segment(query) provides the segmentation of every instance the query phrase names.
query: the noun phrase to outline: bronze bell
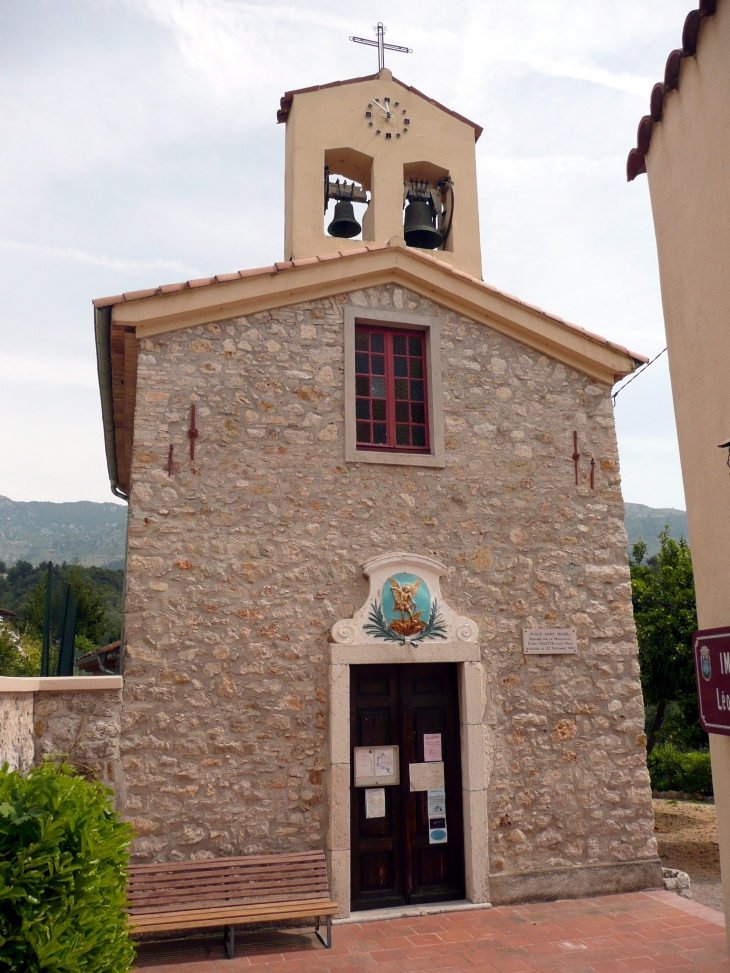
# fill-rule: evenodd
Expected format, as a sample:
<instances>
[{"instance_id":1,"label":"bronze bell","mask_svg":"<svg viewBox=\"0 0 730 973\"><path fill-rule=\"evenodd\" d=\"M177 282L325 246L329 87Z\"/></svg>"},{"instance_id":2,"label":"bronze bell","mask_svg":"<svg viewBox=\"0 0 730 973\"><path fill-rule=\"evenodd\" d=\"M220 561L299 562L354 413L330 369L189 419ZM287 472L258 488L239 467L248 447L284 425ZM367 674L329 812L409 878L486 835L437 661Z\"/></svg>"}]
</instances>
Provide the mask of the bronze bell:
<instances>
[{"instance_id":1,"label":"bronze bell","mask_svg":"<svg viewBox=\"0 0 730 973\"><path fill-rule=\"evenodd\" d=\"M336 203L335 208L334 218L328 227L328 232L331 236L339 238L352 238L356 236L360 233L362 228L355 217L353 205L350 200L341 200Z\"/></svg>"},{"instance_id":2,"label":"bronze bell","mask_svg":"<svg viewBox=\"0 0 730 973\"><path fill-rule=\"evenodd\" d=\"M409 203L405 212L404 223L404 233L405 241L408 246L425 249L436 249L442 242L441 234L434 225L434 214L431 206L427 202L415 200Z\"/></svg>"}]
</instances>

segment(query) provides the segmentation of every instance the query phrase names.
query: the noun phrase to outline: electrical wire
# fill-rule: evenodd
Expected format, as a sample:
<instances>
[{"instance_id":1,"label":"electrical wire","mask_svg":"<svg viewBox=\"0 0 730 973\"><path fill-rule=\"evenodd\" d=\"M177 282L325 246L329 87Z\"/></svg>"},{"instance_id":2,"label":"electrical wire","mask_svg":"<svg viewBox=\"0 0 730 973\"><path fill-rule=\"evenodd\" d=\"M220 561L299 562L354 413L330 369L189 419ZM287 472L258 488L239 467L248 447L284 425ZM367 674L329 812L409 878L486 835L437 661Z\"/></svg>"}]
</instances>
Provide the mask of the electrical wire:
<instances>
[{"instance_id":1,"label":"electrical wire","mask_svg":"<svg viewBox=\"0 0 730 973\"><path fill-rule=\"evenodd\" d=\"M620 386L612 396L612 400L614 405L618 394L629 384L645 372L648 367L652 364L667 351L667 346L661 351L655 357L648 362L638 371L633 374L624 384Z\"/></svg>"}]
</instances>

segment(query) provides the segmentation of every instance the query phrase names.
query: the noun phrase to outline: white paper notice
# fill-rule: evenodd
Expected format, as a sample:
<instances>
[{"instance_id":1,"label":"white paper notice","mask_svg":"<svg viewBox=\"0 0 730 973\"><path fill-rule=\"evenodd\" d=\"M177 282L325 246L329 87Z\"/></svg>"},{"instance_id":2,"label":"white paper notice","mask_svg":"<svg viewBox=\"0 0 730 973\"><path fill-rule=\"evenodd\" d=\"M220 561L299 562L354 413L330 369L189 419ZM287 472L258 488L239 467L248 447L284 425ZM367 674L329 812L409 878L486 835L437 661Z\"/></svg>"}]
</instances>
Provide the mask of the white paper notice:
<instances>
[{"instance_id":1,"label":"white paper notice","mask_svg":"<svg viewBox=\"0 0 730 973\"><path fill-rule=\"evenodd\" d=\"M365 789L365 802L366 818L381 818L385 816L385 788Z\"/></svg>"},{"instance_id":2,"label":"white paper notice","mask_svg":"<svg viewBox=\"0 0 730 973\"><path fill-rule=\"evenodd\" d=\"M438 788L436 789L431 789L427 791L428 817L439 817L444 816L446 812L445 799L445 788Z\"/></svg>"},{"instance_id":3,"label":"white paper notice","mask_svg":"<svg viewBox=\"0 0 730 973\"><path fill-rule=\"evenodd\" d=\"M444 788L444 762L424 763L409 764L410 776L410 792L434 790L440 788Z\"/></svg>"},{"instance_id":4,"label":"white paper notice","mask_svg":"<svg viewBox=\"0 0 730 973\"><path fill-rule=\"evenodd\" d=\"M373 750L376 777L389 777L394 775L394 748L388 747Z\"/></svg>"},{"instance_id":5,"label":"white paper notice","mask_svg":"<svg viewBox=\"0 0 730 973\"><path fill-rule=\"evenodd\" d=\"M428 734L424 734L423 743L424 741L424 762L438 762L442 761L442 746L440 733L432 733Z\"/></svg>"},{"instance_id":6,"label":"white paper notice","mask_svg":"<svg viewBox=\"0 0 730 973\"><path fill-rule=\"evenodd\" d=\"M361 778L369 778L374 776L374 762L373 751L357 748L355 751L355 775L356 779Z\"/></svg>"}]
</instances>

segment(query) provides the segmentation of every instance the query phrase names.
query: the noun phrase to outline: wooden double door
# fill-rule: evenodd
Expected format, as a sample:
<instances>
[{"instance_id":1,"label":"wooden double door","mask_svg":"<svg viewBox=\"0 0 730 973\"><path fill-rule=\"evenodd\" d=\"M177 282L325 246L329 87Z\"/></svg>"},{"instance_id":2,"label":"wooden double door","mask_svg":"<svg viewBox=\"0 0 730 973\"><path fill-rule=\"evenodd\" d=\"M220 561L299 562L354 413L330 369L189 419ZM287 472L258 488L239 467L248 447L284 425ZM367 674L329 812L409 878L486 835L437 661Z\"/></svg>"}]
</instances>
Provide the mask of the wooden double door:
<instances>
[{"instance_id":1,"label":"wooden double door","mask_svg":"<svg viewBox=\"0 0 730 973\"><path fill-rule=\"evenodd\" d=\"M360 910L463 899L465 895L463 823L457 681L456 664L352 665L351 669L351 909ZM354 748L399 746L400 784L385 787L385 805L382 809L382 793L377 795L376 817L366 815L367 788L355 786ZM411 764L422 764L438 755L433 747L440 745L444 769L445 821L429 815L429 791L410 791Z\"/></svg>"}]
</instances>

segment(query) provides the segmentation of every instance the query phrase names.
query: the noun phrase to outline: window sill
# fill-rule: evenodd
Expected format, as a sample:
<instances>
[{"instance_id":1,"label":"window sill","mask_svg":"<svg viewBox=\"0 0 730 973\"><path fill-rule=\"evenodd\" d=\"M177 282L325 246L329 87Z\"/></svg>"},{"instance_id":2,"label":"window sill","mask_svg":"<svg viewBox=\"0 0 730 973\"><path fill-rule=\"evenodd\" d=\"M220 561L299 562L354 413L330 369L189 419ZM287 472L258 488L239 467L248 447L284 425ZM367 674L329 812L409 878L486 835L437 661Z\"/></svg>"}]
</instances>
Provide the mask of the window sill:
<instances>
[{"instance_id":1,"label":"window sill","mask_svg":"<svg viewBox=\"0 0 730 973\"><path fill-rule=\"evenodd\" d=\"M370 463L392 465L429 467L434 468L445 468L445 456L431 453L399 453L391 451L362 450L346 448L346 462L355 463Z\"/></svg>"}]
</instances>

